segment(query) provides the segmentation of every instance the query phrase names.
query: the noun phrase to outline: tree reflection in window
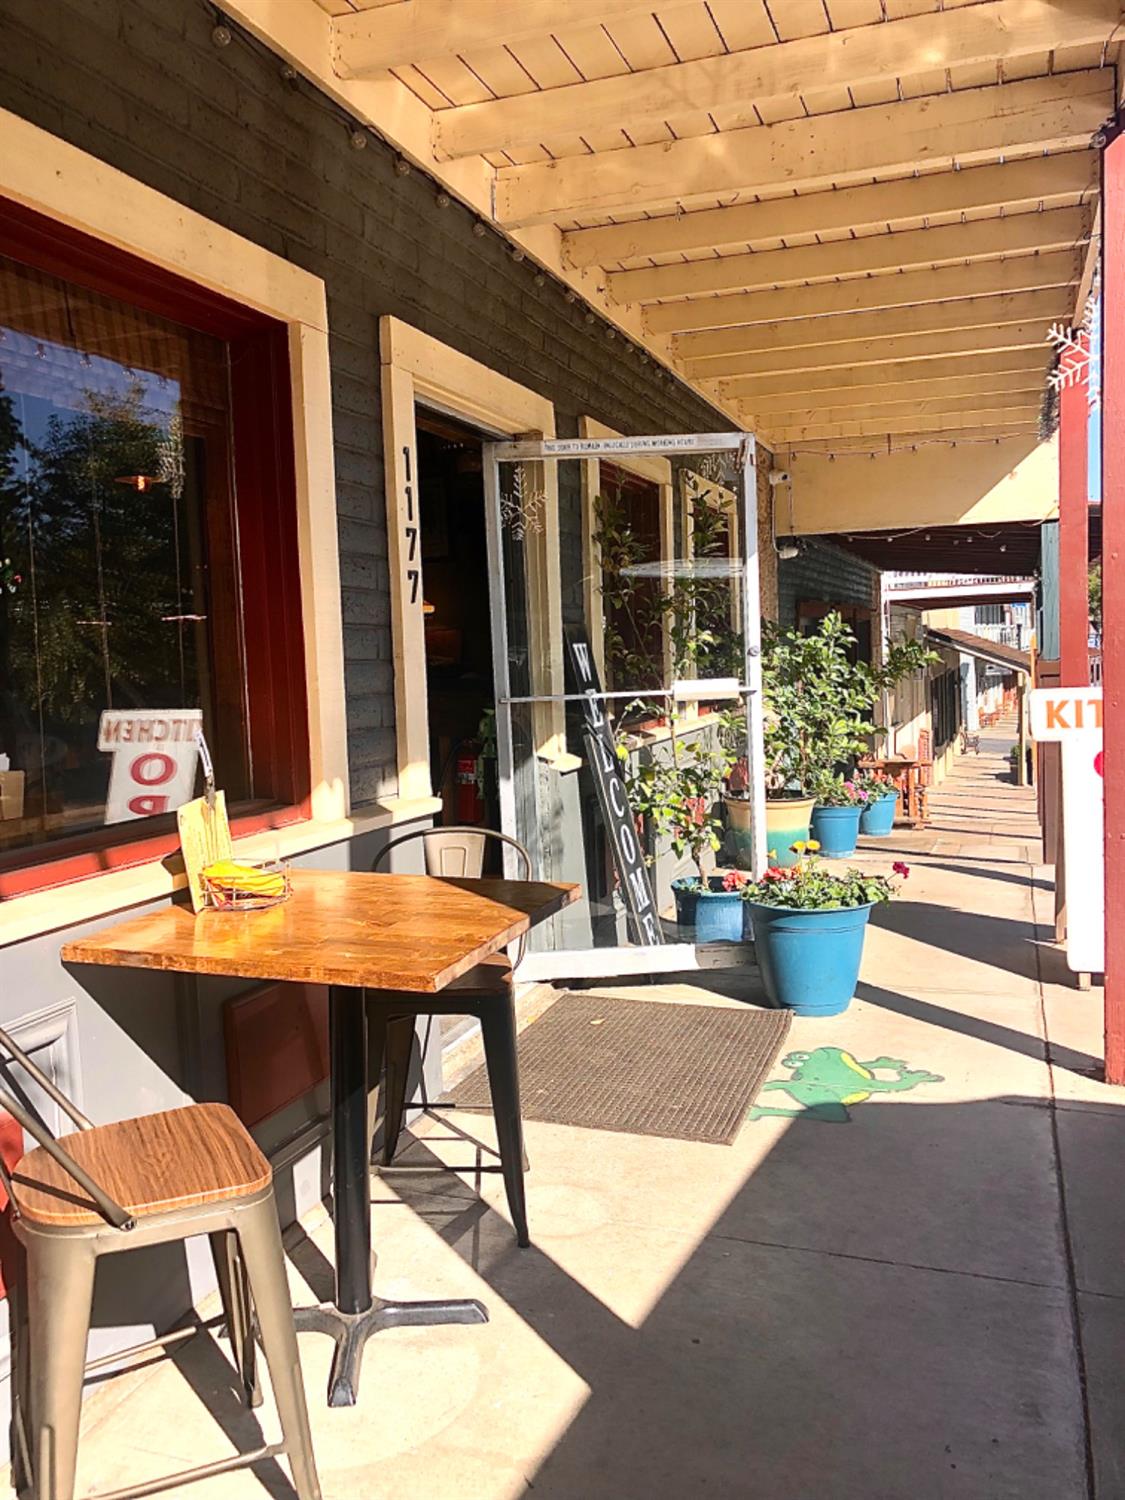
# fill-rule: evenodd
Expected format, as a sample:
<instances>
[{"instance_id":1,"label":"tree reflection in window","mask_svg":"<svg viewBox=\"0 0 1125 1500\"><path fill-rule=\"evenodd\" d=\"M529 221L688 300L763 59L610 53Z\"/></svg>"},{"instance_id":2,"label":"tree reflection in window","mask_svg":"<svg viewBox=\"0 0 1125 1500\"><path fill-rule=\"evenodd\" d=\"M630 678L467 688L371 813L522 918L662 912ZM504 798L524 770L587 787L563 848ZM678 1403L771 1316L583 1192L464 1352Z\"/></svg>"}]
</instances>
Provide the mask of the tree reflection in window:
<instances>
[{"instance_id":1,"label":"tree reflection in window","mask_svg":"<svg viewBox=\"0 0 1125 1500\"><path fill-rule=\"evenodd\" d=\"M231 658L217 670L212 628L212 564L232 569L226 348L221 342L0 258L0 559L6 559L6 583L0 582L0 753L22 778L22 817L0 816L0 850L102 826L111 758L96 747L103 710L202 710L210 733L215 721L216 679L238 674L238 618L228 619L224 652ZM234 691L235 720L216 733L239 742L226 762L234 769L233 796L247 793L238 780L243 732Z\"/></svg>"}]
</instances>

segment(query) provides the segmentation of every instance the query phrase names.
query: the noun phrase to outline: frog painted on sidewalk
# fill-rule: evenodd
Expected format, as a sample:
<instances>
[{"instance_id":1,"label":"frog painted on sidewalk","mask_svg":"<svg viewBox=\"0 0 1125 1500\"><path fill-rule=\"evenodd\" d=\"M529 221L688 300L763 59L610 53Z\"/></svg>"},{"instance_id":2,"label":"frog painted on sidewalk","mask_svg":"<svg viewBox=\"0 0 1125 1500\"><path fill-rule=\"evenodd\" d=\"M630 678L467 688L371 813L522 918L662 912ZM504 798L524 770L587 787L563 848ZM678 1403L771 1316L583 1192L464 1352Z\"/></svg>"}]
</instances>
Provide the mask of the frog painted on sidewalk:
<instances>
[{"instance_id":1,"label":"frog painted on sidewalk","mask_svg":"<svg viewBox=\"0 0 1125 1500\"><path fill-rule=\"evenodd\" d=\"M794 1070L790 1079L768 1081L761 1091L784 1091L802 1107L790 1108L755 1105L747 1116L750 1121L765 1117L810 1118L829 1123L848 1123L851 1118L849 1106L869 1100L873 1094L909 1091L921 1084L943 1082L941 1076L920 1070L913 1070L902 1060L883 1057L864 1062L837 1046L824 1046L811 1051L791 1052L782 1061L782 1067ZM878 1078L878 1070L895 1070L896 1078Z\"/></svg>"}]
</instances>

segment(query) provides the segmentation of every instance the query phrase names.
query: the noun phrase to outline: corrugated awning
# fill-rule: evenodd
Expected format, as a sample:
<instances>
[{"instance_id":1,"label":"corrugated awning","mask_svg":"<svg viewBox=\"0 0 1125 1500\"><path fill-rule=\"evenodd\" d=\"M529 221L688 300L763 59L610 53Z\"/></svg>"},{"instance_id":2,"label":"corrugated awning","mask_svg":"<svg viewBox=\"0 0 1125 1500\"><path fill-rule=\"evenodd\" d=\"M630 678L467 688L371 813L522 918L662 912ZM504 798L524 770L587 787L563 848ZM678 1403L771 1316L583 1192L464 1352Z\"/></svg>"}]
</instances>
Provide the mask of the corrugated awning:
<instances>
[{"instance_id":1,"label":"corrugated awning","mask_svg":"<svg viewBox=\"0 0 1125 1500\"><path fill-rule=\"evenodd\" d=\"M926 637L936 645L950 647L993 665L1006 672L1016 671L1029 674L1031 669L1030 654L1012 647L983 638L972 633L950 628L942 629L926 627Z\"/></svg>"}]
</instances>

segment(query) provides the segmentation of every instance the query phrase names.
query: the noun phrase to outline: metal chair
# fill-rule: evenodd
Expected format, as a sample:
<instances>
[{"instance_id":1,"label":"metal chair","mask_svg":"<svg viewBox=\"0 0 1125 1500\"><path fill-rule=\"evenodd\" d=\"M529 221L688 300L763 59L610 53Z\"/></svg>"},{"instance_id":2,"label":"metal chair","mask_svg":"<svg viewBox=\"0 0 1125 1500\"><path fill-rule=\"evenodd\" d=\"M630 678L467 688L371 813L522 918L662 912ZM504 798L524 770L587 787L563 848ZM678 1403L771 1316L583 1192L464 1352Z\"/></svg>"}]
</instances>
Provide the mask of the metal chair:
<instances>
[{"instance_id":1,"label":"metal chair","mask_svg":"<svg viewBox=\"0 0 1125 1500\"><path fill-rule=\"evenodd\" d=\"M207 1234L214 1256L234 1361L248 1406L260 1403L254 1355L254 1309L281 1422L282 1441L159 1480L117 1490L102 1500L127 1500L287 1454L298 1500L320 1500L270 1165L229 1106L200 1104L102 1126L94 1126L2 1029L0 1066L15 1060L78 1129L58 1140L10 1091L0 1088L0 1104L38 1144L12 1170L0 1161L0 1177L9 1195L11 1226L22 1253L10 1286L13 1353L11 1445L14 1487L41 1500L73 1500L83 1381L87 1372L166 1345L199 1331L195 1326L91 1363L85 1363L96 1264L98 1257Z\"/></svg>"},{"instance_id":2,"label":"metal chair","mask_svg":"<svg viewBox=\"0 0 1125 1500\"><path fill-rule=\"evenodd\" d=\"M525 937L520 937L514 963L504 954L496 954L451 983L439 995L425 996L403 992L388 994L368 992L367 1001L374 1071L382 1064L386 1075L382 1090L384 1167L391 1167L407 1108L430 1107L430 1100L405 1101L417 1016L472 1015L480 1021L504 1182L518 1245L529 1245L524 1176L527 1166L520 1107L513 976L525 953ZM393 849L421 840L428 875L465 879L481 879L489 840L514 850L519 879L531 879L532 866L529 853L516 839L490 829L457 826L418 830L393 839L381 849L373 865L378 871Z\"/></svg>"}]
</instances>

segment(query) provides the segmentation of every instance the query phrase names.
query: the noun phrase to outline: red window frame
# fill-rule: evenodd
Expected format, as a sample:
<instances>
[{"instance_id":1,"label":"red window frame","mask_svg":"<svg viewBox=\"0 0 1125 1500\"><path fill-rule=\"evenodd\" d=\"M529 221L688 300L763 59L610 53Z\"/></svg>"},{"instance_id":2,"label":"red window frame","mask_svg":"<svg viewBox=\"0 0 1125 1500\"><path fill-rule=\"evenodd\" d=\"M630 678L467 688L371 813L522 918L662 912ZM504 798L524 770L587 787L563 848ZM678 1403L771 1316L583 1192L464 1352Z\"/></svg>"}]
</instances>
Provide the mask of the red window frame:
<instances>
[{"instance_id":1,"label":"red window frame","mask_svg":"<svg viewBox=\"0 0 1125 1500\"><path fill-rule=\"evenodd\" d=\"M288 325L18 204L0 198L0 254L226 341L230 345L234 483L248 709L247 724L256 785L269 791L253 810L231 820L235 836L305 821L312 815L306 672L302 622ZM153 819L130 838L123 825L0 855L0 901L112 870L156 861L179 850L174 817Z\"/></svg>"}]
</instances>

